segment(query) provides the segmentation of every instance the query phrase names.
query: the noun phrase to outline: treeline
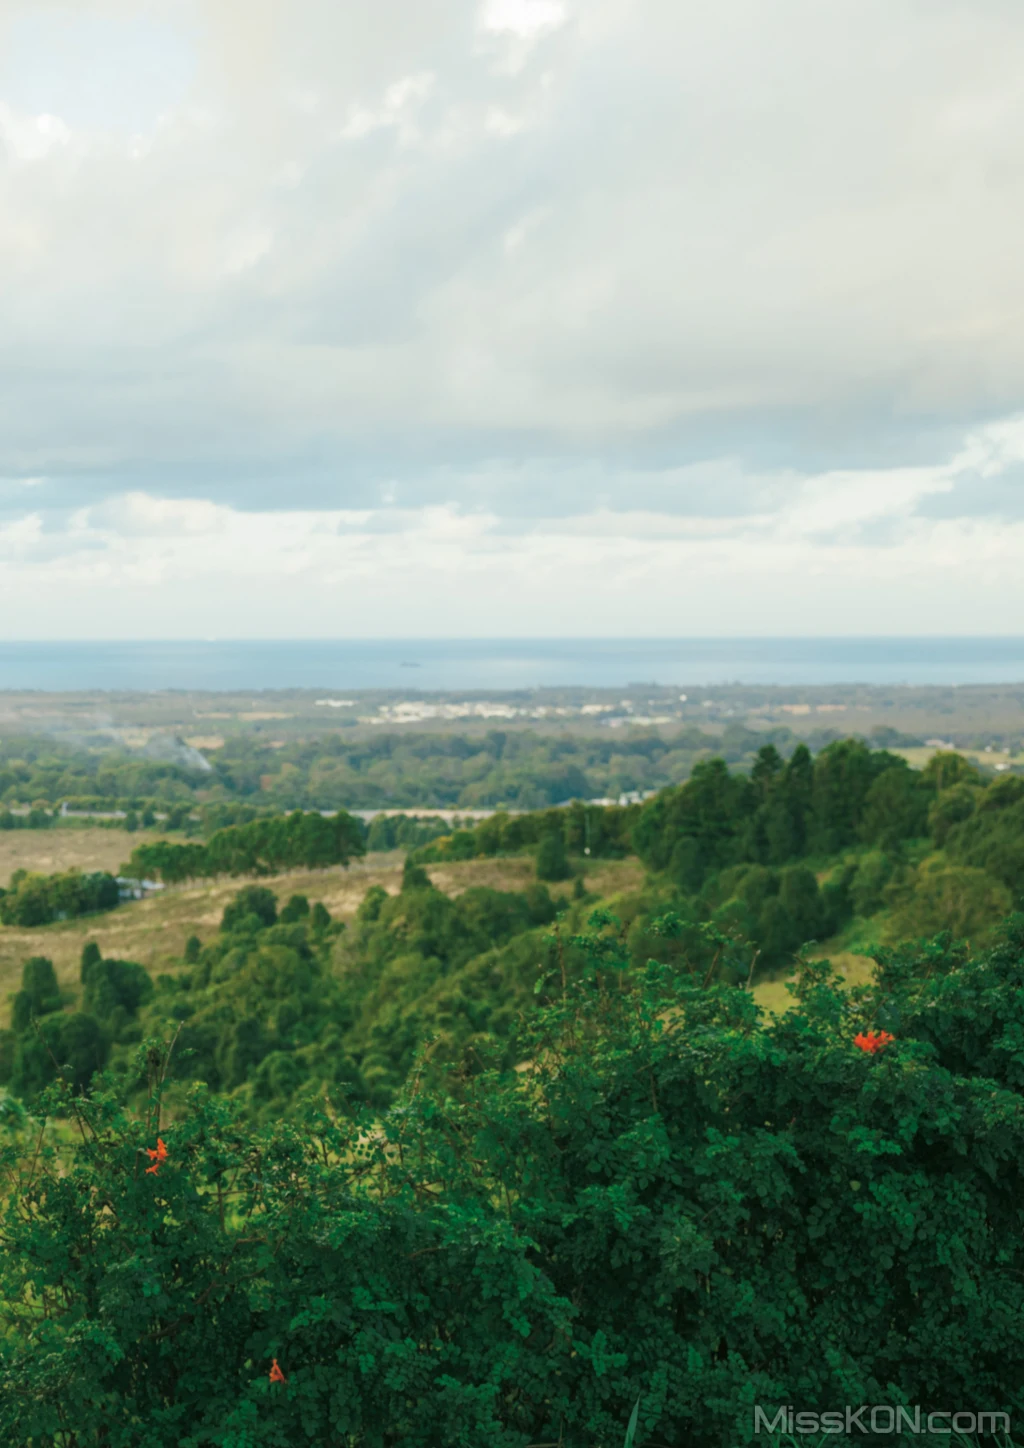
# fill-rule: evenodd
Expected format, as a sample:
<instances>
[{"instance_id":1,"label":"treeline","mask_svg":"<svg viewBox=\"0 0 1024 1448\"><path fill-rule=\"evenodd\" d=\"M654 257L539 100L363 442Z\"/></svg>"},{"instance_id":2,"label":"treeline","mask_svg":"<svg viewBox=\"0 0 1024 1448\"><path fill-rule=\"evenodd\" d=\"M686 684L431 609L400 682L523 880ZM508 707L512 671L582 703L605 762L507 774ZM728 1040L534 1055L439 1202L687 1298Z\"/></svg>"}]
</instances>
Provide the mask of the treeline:
<instances>
[{"instance_id":1,"label":"treeline","mask_svg":"<svg viewBox=\"0 0 1024 1448\"><path fill-rule=\"evenodd\" d=\"M0 742L0 802L52 808L67 799L88 800L93 809L144 809L149 802L187 802L211 783L210 772L114 749L87 749L67 744L48 735L5 735Z\"/></svg>"},{"instance_id":2,"label":"treeline","mask_svg":"<svg viewBox=\"0 0 1024 1448\"><path fill-rule=\"evenodd\" d=\"M785 762L771 745L761 749L749 776L731 773L721 759L700 763L685 786L662 793L640 810L632 831L633 844L645 865L694 890L713 872L743 862L777 865L807 856L824 859L856 846L868 846L899 857L916 840L943 852L949 860L987 872L1017 896L1024 892L1024 779L1015 776L987 779L961 755L937 752L922 771L912 769L903 758L850 739L832 743L813 759L803 745Z\"/></svg>"},{"instance_id":3,"label":"treeline","mask_svg":"<svg viewBox=\"0 0 1024 1448\"><path fill-rule=\"evenodd\" d=\"M498 813L472 827L440 837L416 853L421 861L463 859L513 853L557 835L569 854L619 858L635 851L649 868L696 892L709 875L740 862L779 865L810 856L827 858L852 845L873 844L890 848L927 833L929 808L940 791L969 780L958 794L944 796L943 817L963 811L985 785L979 773L959 755L938 755L924 772L912 769L903 757L851 739L832 742L814 758L805 744L799 744L786 761L773 743L760 746L749 770L731 769L723 757L699 761L683 784L664 790L643 805L601 807L576 801L567 808L517 815ZM1016 779L1001 783L1016 789Z\"/></svg>"},{"instance_id":4,"label":"treeline","mask_svg":"<svg viewBox=\"0 0 1024 1448\"><path fill-rule=\"evenodd\" d=\"M116 879L107 872L82 873L77 871L46 875L19 870L12 875L9 889L0 889L0 923L10 926L35 927L115 908L119 902L119 890Z\"/></svg>"},{"instance_id":5,"label":"treeline","mask_svg":"<svg viewBox=\"0 0 1024 1448\"><path fill-rule=\"evenodd\" d=\"M576 798L616 798L623 793L657 789L686 779L695 761L717 752L734 765L748 764L766 739L785 749L794 739L787 727L757 733L733 722L719 735L690 726L670 733L638 728L598 736L495 729L482 734L383 732L359 740L338 735L284 743L279 749L252 737L230 738L220 749L209 751L207 770L118 751L77 749L44 736L6 736L0 743L0 804L54 808L65 800L72 809L131 812L137 817L174 812L170 828L185 828L194 810L243 804L277 812L299 809L482 808L542 809Z\"/></svg>"},{"instance_id":6,"label":"treeline","mask_svg":"<svg viewBox=\"0 0 1024 1448\"><path fill-rule=\"evenodd\" d=\"M215 831L205 843L146 842L136 847L122 873L137 878L156 878L168 883L226 875L265 875L289 869L347 865L351 858L365 853L364 832L359 821L342 811L332 816L297 811L289 815L253 819L249 824L231 826Z\"/></svg>"},{"instance_id":7,"label":"treeline","mask_svg":"<svg viewBox=\"0 0 1024 1448\"><path fill-rule=\"evenodd\" d=\"M283 806L360 808L415 807L542 809L574 799L618 797L622 793L655 789L686 779L696 759L718 752L738 764L750 759L766 737L783 746L793 737L785 727L760 735L734 725L718 736L691 726L669 734L642 728L601 736L495 729L482 734L407 732L352 739L337 735L292 743L274 751L248 737L232 738L210 758L219 782L238 797L265 797Z\"/></svg>"},{"instance_id":8,"label":"treeline","mask_svg":"<svg viewBox=\"0 0 1024 1448\"><path fill-rule=\"evenodd\" d=\"M587 868L587 860L636 852L650 871L659 908L676 908L690 923L687 939L692 950L698 929L714 928L732 939L745 939L758 954L758 970L781 966L803 942L832 937L852 920L887 913L886 933L892 938L912 938L945 928L972 939L985 936L1024 895L1024 781L1015 777L987 778L956 753L937 753L924 770L912 769L902 756L849 739L832 742L815 757L800 744L786 761L772 744L761 746L750 770L731 769L723 758L699 761L689 780L641 805L617 809L583 805L522 816L499 814L470 829L452 832L413 852L420 864L529 851L535 856L539 876L557 881Z\"/></svg>"},{"instance_id":9,"label":"treeline","mask_svg":"<svg viewBox=\"0 0 1024 1448\"><path fill-rule=\"evenodd\" d=\"M770 745L761 750L749 776L731 772L722 760L701 762L686 785L659 795L640 810L631 835L638 854L656 879L679 892L683 914L734 939L746 939L759 954L759 967L782 967L803 942L830 938L854 918L865 920L884 912L883 937L891 940L912 939L947 929L960 938L985 940L1008 912L1024 900L1024 781L1011 777L988 779L956 753L937 753L923 770L912 769L902 757L843 739L813 757L800 745L786 762Z\"/></svg>"},{"instance_id":10,"label":"treeline","mask_svg":"<svg viewBox=\"0 0 1024 1448\"><path fill-rule=\"evenodd\" d=\"M55 821L55 816L44 808L34 807L23 813L14 813L8 809L0 809L0 830L7 831L24 828L33 829L43 829L51 827Z\"/></svg>"},{"instance_id":11,"label":"treeline","mask_svg":"<svg viewBox=\"0 0 1024 1448\"><path fill-rule=\"evenodd\" d=\"M1004 1441L994 1414L1024 1414L1024 1080L1014 1045L1024 1027L1024 936L1018 919L993 951L972 954L943 942L881 958L877 982L851 994L821 961L802 970L792 1011L760 1019L747 990L703 983L661 961L633 970L613 921L600 922L573 942L583 965L516 1032L511 1064L488 1062L476 1077L420 1073L386 1113L360 1111L340 1079L289 1120L255 1121L201 1090L183 1097L161 1050L149 1043L93 1096L55 1089L39 1108L67 1119L68 1135L54 1145L29 1130L7 1132L0 1287L0 1438L13 1444L134 1442L143 1423L150 1448L218 1440L254 1445L376 1444L621 1445L632 1414L638 1443L693 1443L722 1448L753 1440L755 1404L772 1418L787 1405L876 1405L871 1420L968 1410L979 1441ZM267 1029L301 1040L303 996L318 996L316 967L295 949L284 997L275 986L287 941L277 923L242 961L227 942L209 977L250 969L268 987ZM253 1039L240 1029L218 1069L242 1077ZM312 1040L255 1068L279 1074Z\"/></svg>"},{"instance_id":12,"label":"treeline","mask_svg":"<svg viewBox=\"0 0 1024 1448\"><path fill-rule=\"evenodd\" d=\"M287 742L277 749L257 738L237 735L209 753L206 770L120 752L79 750L41 737L6 737L0 743L0 805L51 811L65 800L71 809L129 812L142 828L159 822L161 829L210 832L227 824L244 823L246 813L328 809L498 808L537 811L578 799L612 798L677 786L688 779L694 766L718 757L737 773L749 774L763 746L771 745L786 759L797 749L797 739L786 726L754 731L733 720L720 733L689 726L669 732L638 728L595 735L494 729L483 733L380 732L361 739L339 734ZM822 752L837 740L823 730L810 741L812 753ZM890 741L894 731L880 729L873 744Z\"/></svg>"},{"instance_id":13,"label":"treeline","mask_svg":"<svg viewBox=\"0 0 1024 1448\"><path fill-rule=\"evenodd\" d=\"M798 746L787 762L771 744L761 749L749 775L730 772L723 759L698 763L686 785L663 793L642 808L632 835L637 852L648 867L695 891L715 871L744 862L777 865L807 856L829 857L854 844L893 846L926 834L928 810L944 780L944 769L951 779L977 773L958 756L936 756L923 773L912 769L902 757L883 750L873 751L860 741L851 738L830 744L814 760L805 745Z\"/></svg>"},{"instance_id":14,"label":"treeline","mask_svg":"<svg viewBox=\"0 0 1024 1448\"><path fill-rule=\"evenodd\" d=\"M436 817L420 817L403 813L377 815L367 826L366 847L369 852L385 852L397 849L413 850L451 832L451 825Z\"/></svg>"},{"instance_id":15,"label":"treeline","mask_svg":"<svg viewBox=\"0 0 1024 1448\"><path fill-rule=\"evenodd\" d=\"M634 850L632 831L640 816L640 806L609 806L587 805L578 800L564 808L516 814L500 811L471 827L442 834L416 852L416 859L421 863L462 860L518 853L556 837L567 853L598 858L623 858Z\"/></svg>"}]
</instances>

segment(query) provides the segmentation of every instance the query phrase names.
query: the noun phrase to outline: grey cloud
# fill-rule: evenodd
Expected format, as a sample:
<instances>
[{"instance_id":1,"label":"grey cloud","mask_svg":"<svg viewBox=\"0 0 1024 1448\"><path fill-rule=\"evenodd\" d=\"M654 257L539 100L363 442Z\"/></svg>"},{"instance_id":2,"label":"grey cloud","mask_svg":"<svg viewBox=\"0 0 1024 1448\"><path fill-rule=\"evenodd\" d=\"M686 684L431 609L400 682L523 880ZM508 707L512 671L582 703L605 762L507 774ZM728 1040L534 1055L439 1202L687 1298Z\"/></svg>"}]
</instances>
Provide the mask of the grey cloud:
<instances>
[{"instance_id":1,"label":"grey cloud","mask_svg":"<svg viewBox=\"0 0 1024 1448\"><path fill-rule=\"evenodd\" d=\"M957 478L951 492L933 494L922 500L917 509L922 517L937 519L962 518L984 516L1011 521L1024 520L1024 464L1015 464L996 476L986 477L971 474Z\"/></svg>"},{"instance_id":2,"label":"grey cloud","mask_svg":"<svg viewBox=\"0 0 1024 1448\"><path fill-rule=\"evenodd\" d=\"M1024 403L1024 342L1012 320L1024 299L1014 247L1022 218L1024 14L1009 5L842 3L656 0L640 9L617 0L592 0L530 46L482 33L469 0L386 0L343 7L325 0L200 0L145 8L195 52L189 94L134 155L125 138L78 133L41 159L0 162L0 472L47 475L47 507L65 508L130 489L215 498L248 508L377 506L388 488L403 507L449 499L497 511L511 528L604 505L732 517L784 506L799 470L890 466L947 458L966 426ZM920 506L923 513L1001 511L1016 496L1010 483L973 488L966 483ZM138 26L143 6L81 3L83 10ZM32 87L0 70L0 102L25 107ZM433 83L401 102L390 87L427 74ZM391 117L358 134L354 115ZM0 509L19 506L0 488Z\"/></svg>"}]
</instances>

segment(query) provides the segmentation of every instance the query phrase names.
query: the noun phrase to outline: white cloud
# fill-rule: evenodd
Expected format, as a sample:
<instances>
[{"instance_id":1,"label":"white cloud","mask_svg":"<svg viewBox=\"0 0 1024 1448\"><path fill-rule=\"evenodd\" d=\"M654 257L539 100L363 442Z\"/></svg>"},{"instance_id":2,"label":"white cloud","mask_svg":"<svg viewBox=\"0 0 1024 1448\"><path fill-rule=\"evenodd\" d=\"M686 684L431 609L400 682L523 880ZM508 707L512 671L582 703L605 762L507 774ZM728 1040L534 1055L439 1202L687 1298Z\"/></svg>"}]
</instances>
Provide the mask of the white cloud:
<instances>
[{"instance_id":1,"label":"white cloud","mask_svg":"<svg viewBox=\"0 0 1024 1448\"><path fill-rule=\"evenodd\" d=\"M73 8L10 0L0 10L0 521L7 631L25 628L18 587L43 600L50 631L115 628L126 597L138 631L246 631L362 617L362 628L486 629L521 611L543 631L608 628L618 615L642 632L698 630L756 615L791 629L868 614L895 632L934 616L938 628L997 615L996 587L1017 597L1006 550L1019 546L1024 454L1024 283L1014 242L1024 223L1023 10L988 0L976 5L734 0L594 0L568 7L551 0L377 0L371 12L322 0L255 6L242 0L78 0ZM45 41L58 9L60 44ZM27 499L23 479L47 480Z\"/></svg>"},{"instance_id":2,"label":"white cloud","mask_svg":"<svg viewBox=\"0 0 1024 1448\"><path fill-rule=\"evenodd\" d=\"M36 115L20 113L7 104L0 102L0 145L10 161L16 164L34 162L43 159L56 149L68 146L72 139L71 129L57 116L44 113Z\"/></svg>"},{"instance_id":3,"label":"white cloud","mask_svg":"<svg viewBox=\"0 0 1024 1448\"><path fill-rule=\"evenodd\" d=\"M405 140L416 134L411 114L429 96L436 78L428 71L403 77L387 86L380 103L376 107L357 104L352 107L347 120L340 133L343 140L358 140L380 128L397 127Z\"/></svg>"},{"instance_id":4,"label":"white cloud","mask_svg":"<svg viewBox=\"0 0 1024 1448\"><path fill-rule=\"evenodd\" d=\"M558 28L566 20L566 8L557 0L486 0L481 12L480 21L482 28L489 31L510 33L519 37L531 37L542 31Z\"/></svg>"},{"instance_id":5,"label":"white cloud","mask_svg":"<svg viewBox=\"0 0 1024 1448\"><path fill-rule=\"evenodd\" d=\"M666 512L603 507L562 519L534 518L514 530L496 513L449 504L409 508L243 511L204 499L169 499L136 492L50 520L38 511L0 528L0 609L11 618L18 598L34 598L31 628L52 633L117 636L129 611L138 637L196 633L213 610L220 634L245 636L426 635L647 633L653 635L735 633L1005 632L1024 605L1024 522L924 518L916 510L920 500L945 487L967 450L961 448L952 462L929 469L807 477L780 510L756 514L683 517ZM896 521L900 525L883 546L871 539L871 528ZM1012 422L994 429L994 436L1012 435Z\"/></svg>"}]
</instances>

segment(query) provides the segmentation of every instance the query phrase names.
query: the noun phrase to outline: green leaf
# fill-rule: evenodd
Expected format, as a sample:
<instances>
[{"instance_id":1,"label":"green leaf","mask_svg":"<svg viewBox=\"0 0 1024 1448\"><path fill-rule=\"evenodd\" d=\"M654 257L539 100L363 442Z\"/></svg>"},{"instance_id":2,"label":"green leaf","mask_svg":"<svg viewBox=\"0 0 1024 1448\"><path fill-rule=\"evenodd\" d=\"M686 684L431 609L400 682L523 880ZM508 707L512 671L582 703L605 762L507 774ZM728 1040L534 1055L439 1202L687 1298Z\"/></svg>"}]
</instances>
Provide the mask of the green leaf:
<instances>
[{"instance_id":1,"label":"green leaf","mask_svg":"<svg viewBox=\"0 0 1024 1448\"><path fill-rule=\"evenodd\" d=\"M633 1448L634 1441L637 1429L640 1403L641 1399L638 1397L631 1414L627 1429L624 1448Z\"/></svg>"}]
</instances>

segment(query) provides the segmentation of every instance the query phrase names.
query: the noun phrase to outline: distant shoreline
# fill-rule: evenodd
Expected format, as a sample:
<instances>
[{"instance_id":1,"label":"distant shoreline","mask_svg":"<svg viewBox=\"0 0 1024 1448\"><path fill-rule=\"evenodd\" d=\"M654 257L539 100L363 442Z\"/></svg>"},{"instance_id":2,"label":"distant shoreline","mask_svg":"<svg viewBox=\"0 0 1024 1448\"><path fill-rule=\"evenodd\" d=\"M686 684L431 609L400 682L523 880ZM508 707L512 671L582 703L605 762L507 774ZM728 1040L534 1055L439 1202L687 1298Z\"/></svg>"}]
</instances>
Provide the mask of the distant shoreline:
<instances>
[{"instance_id":1,"label":"distant shoreline","mask_svg":"<svg viewBox=\"0 0 1024 1448\"><path fill-rule=\"evenodd\" d=\"M691 688L733 685L794 686L971 686L1024 684L1024 637L919 637L613 639L373 640L0 641L0 692L124 692L318 689L325 693L407 689L414 668L416 692L503 692L544 688Z\"/></svg>"}]
</instances>

